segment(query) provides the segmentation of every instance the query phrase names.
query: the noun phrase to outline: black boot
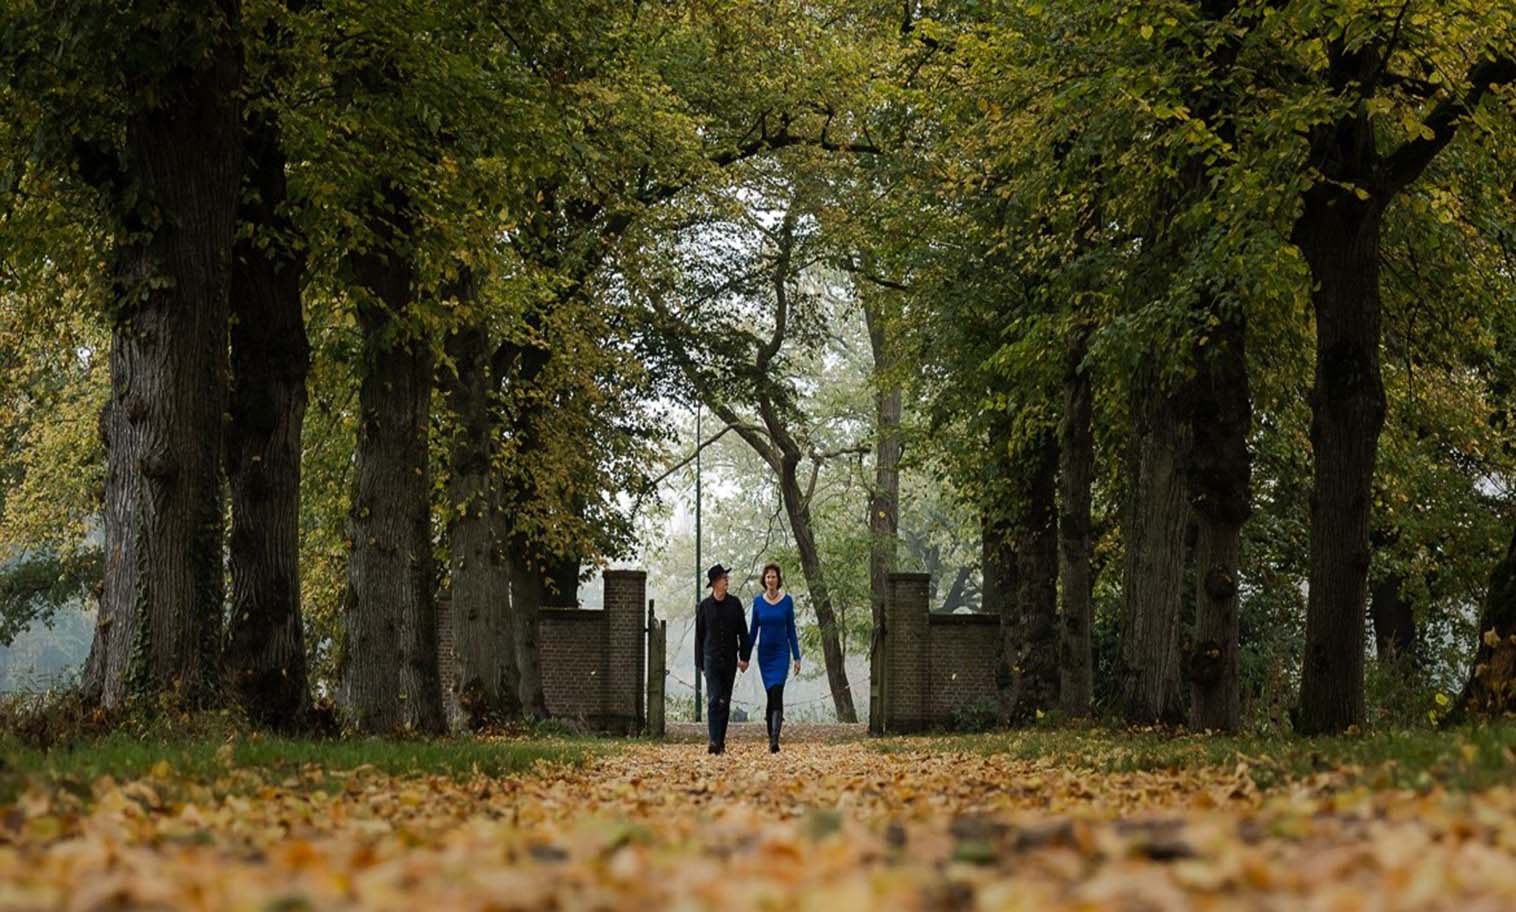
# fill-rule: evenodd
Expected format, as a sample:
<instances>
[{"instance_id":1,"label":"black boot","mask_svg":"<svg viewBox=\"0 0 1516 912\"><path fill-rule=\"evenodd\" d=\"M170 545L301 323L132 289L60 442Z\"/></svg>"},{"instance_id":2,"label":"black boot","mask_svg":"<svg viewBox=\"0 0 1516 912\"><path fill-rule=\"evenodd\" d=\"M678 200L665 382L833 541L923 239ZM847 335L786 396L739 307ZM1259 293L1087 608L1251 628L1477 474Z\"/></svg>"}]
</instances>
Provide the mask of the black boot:
<instances>
[{"instance_id":1,"label":"black boot","mask_svg":"<svg viewBox=\"0 0 1516 912\"><path fill-rule=\"evenodd\" d=\"M779 742L782 723L782 711L775 710L769 714L769 748L771 753L778 753L780 749Z\"/></svg>"}]
</instances>

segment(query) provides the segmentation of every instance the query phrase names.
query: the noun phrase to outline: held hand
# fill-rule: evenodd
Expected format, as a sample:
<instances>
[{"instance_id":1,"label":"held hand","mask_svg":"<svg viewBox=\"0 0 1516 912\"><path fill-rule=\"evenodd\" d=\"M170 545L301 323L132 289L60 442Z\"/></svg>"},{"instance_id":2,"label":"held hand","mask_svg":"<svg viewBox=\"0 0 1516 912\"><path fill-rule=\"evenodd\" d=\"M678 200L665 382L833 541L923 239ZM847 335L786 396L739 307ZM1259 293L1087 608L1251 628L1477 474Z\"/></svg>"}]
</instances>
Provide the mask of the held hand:
<instances>
[{"instance_id":1,"label":"held hand","mask_svg":"<svg viewBox=\"0 0 1516 912\"><path fill-rule=\"evenodd\" d=\"M742 672L746 671L749 665L749 661L739 661L739 668Z\"/></svg>"},{"instance_id":2,"label":"held hand","mask_svg":"<svg viewBox=\"0 0 1516 912\"><path fill-rule=\"evenodd\" d=\"M793 662L793 672L797 675L800 673L801 663L799 659L795 659Z\"/></svg>"}]
</instances>

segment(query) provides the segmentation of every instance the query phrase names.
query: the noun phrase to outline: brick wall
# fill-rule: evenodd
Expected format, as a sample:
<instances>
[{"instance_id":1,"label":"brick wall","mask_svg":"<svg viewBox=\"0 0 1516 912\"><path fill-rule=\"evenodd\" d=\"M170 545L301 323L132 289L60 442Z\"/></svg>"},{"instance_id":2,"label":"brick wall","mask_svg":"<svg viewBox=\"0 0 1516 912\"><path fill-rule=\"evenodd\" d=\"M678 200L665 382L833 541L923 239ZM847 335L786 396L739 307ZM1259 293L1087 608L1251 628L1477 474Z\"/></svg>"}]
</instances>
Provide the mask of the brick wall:
<instances>
[{"instance_id":1,"label":"brick wall","mask_svg":"<svg viewBox=\"0 0 1516 912\"><path fill-rule=\"evenodd\" d=\"M550 715L557 718L591 720L602 714L606 695L606 628L604 611L582 609L544 608L539 613L538 637L544 693Z\"/></svg>"},{"instance_id":2,"label":"brick wall","mask_svg":"<svg viewBox=\"0 0 1516 912\"><path fill-rule=\"evenodd\" d=\"M981 614L937 614L929 611L929 577L924 574L891 574L886 609L884 722L887 731L903 732L950 726L961 707L996 696L994 672L999 623L996 616Z\"/></svg>"},{"instance_id":3,"label":"brick wall","mask_svg":"<svg viewBox=\"0 0 1516 912\"><path fill-rule=\"evenodd\" d=\"M646 712L643 694L645 675L645 574L641 571L607 571L604 576L605 605L603 609L544 608L539 613L538 636L544 692L549 712L555 718L581 721L598 729L623 733L640 732ZM450 611L440 610L438 625L439 654L446 695L454 694L450 682L456 681L456 664ZM450 717L457 718L456 706L449 706Z\"/></svg>"},{"instance_id":4,"label":"brick wall","mask_svg":"<svg viewBox=\"0 0 1516 912\"><path fill-rule=\"evenodd\" d=\"M930 638L928 668L929 701L926 716L935 727L951 725L959 709L968 705L996 698L995 668L1000 618L987 614L948 614L934 613L929 616Z\"/></svg>"}]
</instances>

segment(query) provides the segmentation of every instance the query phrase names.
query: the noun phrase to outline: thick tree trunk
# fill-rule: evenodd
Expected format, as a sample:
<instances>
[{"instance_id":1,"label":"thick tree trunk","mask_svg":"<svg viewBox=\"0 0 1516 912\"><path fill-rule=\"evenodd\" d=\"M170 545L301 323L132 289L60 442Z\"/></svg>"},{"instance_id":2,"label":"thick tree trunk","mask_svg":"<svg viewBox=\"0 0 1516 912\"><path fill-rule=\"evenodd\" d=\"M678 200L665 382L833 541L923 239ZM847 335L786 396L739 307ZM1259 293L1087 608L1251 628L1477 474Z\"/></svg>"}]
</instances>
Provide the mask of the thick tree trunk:
<instances>
[{"instance_id":1,"label":"thick tree trunk","mask_svg":"<svg viewBox=\"0 0 1516 912\"><path fill-rule=\"evenodd\" d=\"M1479 641L1466 684L1445 723L1458 724L1471 717L1497 719L1516 713L1516 537L1513 538L1505 555L1492 572L1479 626Z\"/></svg>"},{"instance_id":2,"label":"thick tree trunk","mask_svg":"<svg viewBox=\"0 0 1516 912\"><path fill-rule=\"evenodd\" d=\"M901 447L902 392L893 375L895 366L885 317L876 306L866 306L864 310L871 346L875 392L876 447L875 480L869 503L870 549L870 582L873 634L871 638L870 663L871 681L877 686L882 673L883 653L882 648L889 574L896 569L898 541L899 494ZM881 733L883 723L880 701L870 703L870 732Z\"/></svg>"},{"instance_id":3,"label":"thick tree trunk","mask_svg":"<svg viewBox=\"0 0 1516 912\"><path fill-rule=\"evenodd\" d=\"M1209 344L1197 351L1196 372L1182 398L1189 439L1186 479L1197 530L1195 553L1195 637L1187 668L1191 689L1191 723L1194 728L1231 732L1241 728L1239 665L1239 574L1243 526L1251 512L1251 463L1248 443L1251 415L1245 345L1245 327L1240 317L1217 313Z\"/></svg>"},{"instance_id":4,"label":"thick tree trunk","mask_svg":"<svg viewBox=\"0 0 1516 912\"><path fill-rule=\"evenodd\" d=\"M1013 698L1010 702L1011 722L1034 721L1038 712L1056 707L1059 696L1059 633L1057 615L1058 540L1056 522L1056 489L1059 455L1053 430L1047 429L1027 455L1029 472L1016 527L1014 554L1016 559L1014 646L1015 661L1012 666Z\"/></svg>"},{"instance_id":5,"label":"thick tree trunk","mask_svg":"<svg viewBox=\"0 0 1516 912\"><path fill-rule=\"evenodd\" d=\"M1295 235L1316 284L1312 294L1317 326L1317 346L1311 436L1315 469L1311 502L1311 550L1305 653L1297 728L1304 734L1339 732L1364 721L1365 599L1370 558L1369 545L1371 486L1386 405L1379 362L1380 321L1379 259L1381 215L1378 200L1361 201L1348 189L1322 184L1310 191Z\"/></svg>"},{"instance_id":6,"label":"thick tree trunk","mask_svg":"<svg viewBox=\"0 0 1516 912\"><path fill-rule=\"evenodd\" d=\"M229 274L242 166L239 90L242 68L235 2L223 3L226 21L210 55L181 65L157 90L158 104L129 118L123 164L143 192L116 253L116 309L110 358L111 397L101 422L107 450L104 508L106 563L98 626L83 681L84 691L112 709L133 697L169 693L189 705L205 705L216 700L223 601L221 449L225 406Z\"/></svg>"},{"instance_id":7,"label":"thick tree trunk","mask_svg":"<svg viewBox=\"0 0 1516 912\"><path fill-rule=\"evenodd\" d=\"M300 600L299 558L301 438L307 399L305 382L310 358L302 311L303 254L281 241L292 228L281 210L287 201L285 166L276 129L263 115L248 119L246 191L240 217L253 234L237 240L232 270L231 299L232 382L226 460L232 511L229 557L231 585L230 614L224 658L231 697L259 724L286 728L299 725L309 702Z\"/></svg>"},{"instance_id":8,"label":"thick tree trunk","mask_svg":"<svg viewBox=\"0 0 1516 912\"><path fill-rule=\"evenodd\" d=\"M444 372L441 381L454 423L448 478L451 610L458 684L456 698L470 729L520 716L518 664L510 605L511 574L506 552L511 527L503 507L494 456L501 432L491 395L492 386L486 335L481 326L465 326L450 335L445 346L456 372Z\"/></svg>"},{"instance_id":9,"label":"thick tree trunk","mask_svg":"<svg viewBox=\"0 0 1516 912\"><path fill-rule=\"evenodd\" d=\"M1071 351L1064 387L1064 407L1059 429L1059 571L1061 578L1062 608L1060 654L1059 710L1076 718L1090 714L1093 697L1092 603L1093 583L1092 563L1093 545L1091 513L1094 466L1094 444L1092 426L1093 395L1089 372L1081 368L1087 349L1083 336Z\"/></svg>"},{"instance_id":10,"label":"thick tree trunk","mask_svg":"<svg viewBox=\"0 0 1516 912\"><path fill-rule=\"evenodd\" d=\"M830 592L824 576L808 503L804 499L797 476L798 456L786 455L782 463L780 474L781 495L800 557L812 608L816 615L830 688L839 722L852 723L858 721L846 673L840 635Z\"/></svg>"},{"instance_id":11,"label":"thick tree trunk","mask_svg":"<svg viewBox=\"0 0 1516 912\"><path fill-rule=\"evenodd\" d=\"M355 461L356 488L350 514L351 553L343 616L346 640L342 663L341 699L350 724L364 733L444 730L433 584L428 461L428 428L434 359L429 342L408 322L414 310L415 278L407 250L409 227L403 194L390 192L391 211L375 219L378 248L352 257L355 279L369 293L358 301L358 321L364 339L363 370L359 389L360 419Z\"/></svg>"},{"instance_id":12,"label":"thick tree trunk","mask_svg":"<svg viewBox=\"0 0 1516 912\"><path fill-rule=\"evenodd\" d=\"M1132 724L1181 724L1185 717L1180 675L1181 658L1178 638L1185 552L1185 535L1189 511L1183 478L1184 440L1174 401L1149 386L1133 405L1138 415L1132 477L1126 518L1120 682L1123 717Z\"/></svg>"}]
</instances>

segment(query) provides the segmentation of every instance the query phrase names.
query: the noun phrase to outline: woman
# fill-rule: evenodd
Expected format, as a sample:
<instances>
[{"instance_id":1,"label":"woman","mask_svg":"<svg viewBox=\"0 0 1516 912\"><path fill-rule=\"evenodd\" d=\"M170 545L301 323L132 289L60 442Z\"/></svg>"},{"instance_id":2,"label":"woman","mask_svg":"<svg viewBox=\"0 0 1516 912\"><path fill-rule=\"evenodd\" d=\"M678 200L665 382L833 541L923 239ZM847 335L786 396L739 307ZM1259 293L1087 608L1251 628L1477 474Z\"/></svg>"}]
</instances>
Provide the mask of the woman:
<instances>
[{"instance_id":1,"label":"woman","mask_svg":"<svg viewBox=\"0 0 1516 912\"><path fill-rule=\"evenodd\" d=\"M778 564L770 563L764 567L762 577L765 591L756 596L753 603L750 641L755 643L760 672L767 695L767 720L770 751L777 754L783 715L783 689L789 669L788 659L793 656L793 669L798 675L800 668L800 656L792 598L781 590L782 575Z\"/></svg>"}]
</instances>

